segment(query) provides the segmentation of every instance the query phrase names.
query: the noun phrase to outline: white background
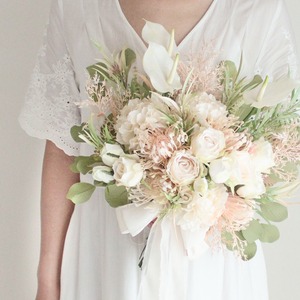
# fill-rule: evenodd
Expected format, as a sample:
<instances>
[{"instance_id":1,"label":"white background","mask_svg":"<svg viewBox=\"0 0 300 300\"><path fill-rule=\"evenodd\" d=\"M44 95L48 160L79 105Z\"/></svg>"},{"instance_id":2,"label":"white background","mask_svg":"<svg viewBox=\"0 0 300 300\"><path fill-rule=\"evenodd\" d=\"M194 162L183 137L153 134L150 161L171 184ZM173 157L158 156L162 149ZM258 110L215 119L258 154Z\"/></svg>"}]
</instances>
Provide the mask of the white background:
<instances>
[{"instance_id":1,"label":"white background","mask_svg":"<svg viewBox=\"0 0 300 300\"><path fill-rule=\"evenodd\" d=\"M28 137L19 127L17 120L34 63L37 51L41 43L41 37L48 15L50 0L0 0L0 97L1 101L0 116L0 234L0 300L27 300L34 299L36 287L36 272L39 250L39 207L40 179L44 142ZM282 235L280 241L275 244L265 246L265 250L269 280L270 300L300 300L300 206L294 205L290 207L290 219L280 226ZM299 49L300 49L300 20L299 16L300 6L299 0L286 0L288 5Z\"/></svg>"}]
</instances>

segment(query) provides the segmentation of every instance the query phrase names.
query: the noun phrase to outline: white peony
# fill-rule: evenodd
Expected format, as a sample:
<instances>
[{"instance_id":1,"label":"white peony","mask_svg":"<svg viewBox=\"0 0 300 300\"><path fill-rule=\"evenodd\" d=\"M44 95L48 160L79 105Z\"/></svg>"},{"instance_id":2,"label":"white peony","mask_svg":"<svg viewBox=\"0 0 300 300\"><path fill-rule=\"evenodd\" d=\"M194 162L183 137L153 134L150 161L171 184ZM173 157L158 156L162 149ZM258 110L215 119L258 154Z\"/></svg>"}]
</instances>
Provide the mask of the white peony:
<instances>
[{"instance_id":1,"label":"white peony","mask_svg":"<svg viewBox=\"0 0 300 300\"><path fill-rule=\"evenodd\" d=\"M105 143L101 151L100 155L104 164L108 166L112 166L114 163L120 156L125 155L125 154L121 146L117 144L113 144Z\"/></svg>"},{"instance_id":2,"label":"white peony","mask_svg":"<svg viewBox=\"0 0 300 300\"><path fill-rule=\"evenodd\" d=\"M192 153L204 163L212 161L220 156L225 147L225 138L223 132L212 128L208 128L204 129L200 129L197 133L192 136L191 143L191 149Z\"/></svg>"},{"instance_id":3,"label":"white peony","mask_svg":"<svg viewBox=\"0 0 300 300\"><path fill-rule=\"evenodd\" d=\"M218 102L212 94L208 94L204 92L203 93L197 94L193 97L190 101L191 112L196 119L202 126L207 127L211 126L217 123L222 119L226 118L228 114L226 106L219 101Z\"/></svg>"},{"instance_id":4,"label":"white peony","mask_svg":"<svg viewBox=\"0 0 300 300\"><path fill-rule=\"evenodd\" d=\"M116 135L116 139L120 144L128 146L132 150L139 148L138 140L138 136L145 133L144 132L149 129L165 128L166 124L163 119L163 115L150 101L146 99L142 100L138 99L131 99L128 103L122 110L119 116L115 125Z\"/></svg>"},{"instance_id":5,"label":"white peony","mask_svg":"<svg viewBox=\"0 0 300 300\"><path fill-rule=\"evenodd\" d=\"M179 219L178 224L185 230L189 230L193 231L201 229L199 228L209 227L215 224L224 211L226 202L228 198L227 188L222 184L218 184L212 188L207 190L206 194L203 196L196 192L193 192L193 196L190 202L184 210L183 216Z\"/></svg>"},{"instance_id":6,"label":"white peony","mask_svg":"<svg viewBox=\"0 0 300 300\"><path fill-rule=\"evenodd\" d=\"M114 178L112 174L112 170L110 167L106 166L95 166L94 168L93 166L92 175L93 179L100 182L108 183L114 180Z\"/></svg>"},{"instance_id":7,"label":"white peony","mask_svg":"<svg viewBox=\"0 0 300 300\"><path fill-rule=\"evenodd\" d=\"M113 165L114 177L116 181L117 185L122 185L126 187L133 187L139 184L143 177L144 173L143 169L141 164L139 163L138 158L136 155L127 155L121 157L117 159Z\"/></svg>"},{"instance_id":8,"label":"white peony","mask_svg":"<svg viewBox=\"0 0 300 300\"><path fill-rule=\"evenodd\" d=\"M172 182L181 186L191 184L195 179L199 175L200 167L199 163L196 157L186 151L176 151L170 159L167 165L166 171L168 175Z\"/></svg>"}]
</instances>

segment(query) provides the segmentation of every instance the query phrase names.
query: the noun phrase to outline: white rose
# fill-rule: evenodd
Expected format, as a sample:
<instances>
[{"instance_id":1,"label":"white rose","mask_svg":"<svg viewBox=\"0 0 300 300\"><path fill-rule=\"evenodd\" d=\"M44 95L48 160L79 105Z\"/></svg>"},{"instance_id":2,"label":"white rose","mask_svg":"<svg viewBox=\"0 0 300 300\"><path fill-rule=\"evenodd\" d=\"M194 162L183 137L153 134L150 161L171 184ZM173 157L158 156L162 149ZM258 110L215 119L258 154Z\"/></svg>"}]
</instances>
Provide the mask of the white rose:
<instances>
[{"instance_id":1,"label":"white rose","mask_svg":"<svg viewBox=\"0 0 300 300\"><path fill-rule=\"evenodd\" d=\"M139 184L143 177L144 172L143 171L142 165L138 162L138 157L135 155L127 155L117 159L113 165L114 174L114 178L116 181L118 185L122 185L128 187L133 187Z\"/></svg>"},{"instance_id":2,"label":"white rose","mask_svg":"<svg viewBox=\"0 0 300 300\"><path fill-rule=\"evenodd\" d=\"M208 162L213 160L219 157L221 152L225 147L225 138L223 132L216 130L212 128L203 129L199 130L199 132L192 136L191 143L191 150L193 154L203 162Z\"/></svg>"},{"instance_id":3,"label":"white rose","mask_svg":"<svg viewBox=\"0 0 300 300\"><path fill-rule=\"evenodd\" d=\"M112 166L117 159L124 154L123 150L120 145L116 144L112 144L106 143L105 144L101 151L100 155L104 164L108 166Z\"/></svg>"},{"instance_id":4,"label":"white rose","mask_svg":"<svg viewBox=\"0 0 300 300\"><path fill-rule=\"evenodd\" d=\"M114 178L112 174L112 170L110 167L106 166L95 166L94 168L93 166L92 175L93 179L100 182L108 183L114 180Z\"/></svg>"},{"instance_id":5,"label":"white rose","mask_svg":"<svg viewBox=\"0 0 300 300\"><path fill-rule=\"evenodd\" d=\"M200 165L196 157L185 151L176 151L172 156L167 165L167 169L166 170L168 175L172 182L181 186L187 185L192 183L199 174L200 169Z\"/></svg>"},{"instance_id":6,"label":"white rose","mask_svg":"<svg viewBox=\"0 0 300 300\"><path fill-rule=\"evenodd\" d=\"M272 146L268 141L265 141L263 137L258 140L254 142L253 143L249 151L253 163L255 167L258 172L267 173L269 173L269 169L275 165L274 159L274 155L273 151Z\"/></svg>"}]
</instances>

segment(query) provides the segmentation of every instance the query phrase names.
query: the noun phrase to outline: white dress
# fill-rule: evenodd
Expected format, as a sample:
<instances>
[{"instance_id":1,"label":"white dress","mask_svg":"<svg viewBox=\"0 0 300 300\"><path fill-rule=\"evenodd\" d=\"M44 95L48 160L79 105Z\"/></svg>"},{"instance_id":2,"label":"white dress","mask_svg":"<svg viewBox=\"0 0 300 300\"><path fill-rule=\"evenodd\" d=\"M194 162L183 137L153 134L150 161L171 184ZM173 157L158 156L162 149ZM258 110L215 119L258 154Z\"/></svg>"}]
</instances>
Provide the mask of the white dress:
<instances>
[{"instance_id":1,"label":"white dress","mask_svg":"<svg viewBox=\"0 0 300 300\"><path fill-rule=\"evenodd\" d=\"M90 149L85 145L78 146L70 137L69 128L86 120L86 113L78 109L73 103L86 98L85 89L86 74L85 68L101 56L92 41L96 41L111 52L116 52L125 47L133 48L138 56L138 65L146 48L141 39L127 21L117 0L53 0L49 24L45 38L45 42L38 57L32 80L20 118L20 124L31 136L51 140L69 155L90 154ZM108 206L104 198L103 190L98 189L89 202L76 207L68 232L63 260L61 300L136 300L139 286L140 272L137 262L147 235L146 231L134 239L127 235L121 235L117 224L114 210ZM182 57L191 53L201 55L200 50L205 45L211 45L218 54L217 60L230 59L238 63L242 52L244 60L243 73L250 76L255 73L268 74L275 78L290 71L296 75L297 69L296 53L285 6L282 0L215 0L204 16L178 46ZM262 252L260 246L256 257L248 262L242 262L226 251L208 252L197 260L190 263L189 270L188 300L267 300L268 296L265 266ZM86 176L82 180L89 181L90 177Z\"/></svg>"}]
</instances>

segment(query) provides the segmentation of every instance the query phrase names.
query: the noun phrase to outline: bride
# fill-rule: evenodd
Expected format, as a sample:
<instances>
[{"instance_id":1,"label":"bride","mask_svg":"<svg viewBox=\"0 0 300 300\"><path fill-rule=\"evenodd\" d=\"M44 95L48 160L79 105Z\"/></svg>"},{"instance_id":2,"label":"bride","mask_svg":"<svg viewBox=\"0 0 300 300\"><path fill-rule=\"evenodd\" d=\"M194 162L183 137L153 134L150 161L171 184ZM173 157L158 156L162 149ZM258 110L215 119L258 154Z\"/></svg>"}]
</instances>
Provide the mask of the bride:
<instances>
[{"instance_id":1,"label":"bride","mask_svg":"<svg viewBox=\"0 0 300 300\"><path fill-rule=\"evenodd\" d=\"M75 155L90 155L88 146L75 144L68 132L72 126L85 120L85 111L78 108L74 103L86 99L85 85L86 79L85 68L101 56L93 42L95 41L111 53L120 51L123 47L131 47L137 54L137 67L141 69L141 59L146 48L140 34L146 20L162 24L169 31L175 28L175 39L182 59L197 54L209 44L217 54L216 63L225 59L238 63L242 52L244 59L243 74L269 74L274 80L290 70L295 77L297 73L297 61L293 38L283 0L187 0L53 0L48 27L20 118L21 125L30 135L47 140L44 155L41 202L42 233L38 280L37 300L138 300L140 277L138 262L147 234L143 233L134 239L120 234L114 210L105 203L103 190L99 189L87 203L75 207L66 197L67 191L72 184L81 180L88 181L90 176L79 177L68 169ZM268 300L268 293L264 258L260 246L256 257L248 262L240 261L227 251L209 252L189 264L188 300Z\"/></svg>"}]
</instances>

